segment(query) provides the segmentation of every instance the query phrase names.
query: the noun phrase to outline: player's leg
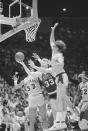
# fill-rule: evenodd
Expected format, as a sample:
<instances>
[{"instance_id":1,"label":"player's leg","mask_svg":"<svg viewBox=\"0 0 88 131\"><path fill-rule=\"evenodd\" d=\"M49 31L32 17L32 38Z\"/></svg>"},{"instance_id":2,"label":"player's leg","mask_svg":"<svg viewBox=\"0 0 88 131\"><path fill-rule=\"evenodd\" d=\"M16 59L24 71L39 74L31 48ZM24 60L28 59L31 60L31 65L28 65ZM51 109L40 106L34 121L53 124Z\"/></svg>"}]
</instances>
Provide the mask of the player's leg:
<instances>
[{"instance_id":1,"label":"player's leg","mask_svg":"<svg viewBox=\"0 0 88 131\"><path fill-rule=\"evenodd\" d=\"M64 101L62 95L60 93L62 92L59 92L58 95L61 96L60 99L59 98L58 96L57 97L58 99L55 100L55 99L52 99L50 100L50 103L52 107L53 113L54 114L54 125L52 127L47 130L60 130L60 129L63 129L67 127L65 123L65 118L66 118L66 112L64 111L64 106L63 105L64 105ZM60 87L59 87L60 88ZM59 100L58 99L59 99Z\"/></svg>"},{"instance_id":2,"label":"player's leg","mask_svg":"<svg viewBox=\"0 0 88 131\"><path fill-rule=\"evenodd\" d=\"M57 106L57 101L54 99L50 99L50 104L52 109L54 120L56 119Z\"/></svg>"},{"instance_id":3,"label":"player's leg","mask_svg":"<svg viewBox=\"0 0 88 131\"><path fill-rule=\"evenodd\" d=\"M47 120L46 109L46 105L44 103L43 105L39 107L39 113L42 119L42 128L44 129L48 128Z\"/></svg>"},{"instance_id":4,"label":"player's leg","mask_svg":"<svg viewBox=\"0 0 88 131\"><path fill-rule=\"evenodd\" d=\"M63 129L67 128L67 126L65 122L66 116L66 108L65 101L64 97L66 96L66 87L64 83L58 82L57 85L57 95L56 108L57 110L56 117L53 127L52 126L50 130L56 130Z\"/></svg>"},{"instance_id":5,"label":"player's leg","mask_svg":"<svg viewBox=\"0 0 88 131\"><path fill-rule=\"evenodd\" d=\"M35 117L36 119L36 108L29 108L29 116L30 120L29 118L30 123L29 128L30 131L35 131L34 125L36 121Z\"/></svg>"},{"instance_id":6,"label":"player's leg","mask_svg":"<svg viewBox=\"0 0 88 131\"><path fill-rule=\"evenodd\" d=\"M29 96L28 100L29 104L29 123L30 121L29 130L31 131L35 131L34 124L35 126L36 118L36 108L37 110L36 102L34 96Z\"/></svg>"},{"instance_id":7,"label":"player's leg","mask_svg":"<svg viewBox=\"0 0 88 131\"><path fill-rule=\"evenodd\" d=\"M46 105L44 104L41 106L39 106L39 112L41 116L43 121L46 121Z\"/></svg>"},{"instance_id":8,"label":"player's leg","mask_svg":"<svg viewBox=\"0 0 88 131\"><path fill-rule=\"evenodd\" d=\"M57 111L58 109L56 116L56 121L57 125L56 123L56 129L60 129L59 128L63 129L67 128L66 122L66 118L67 108L68 107L72 108L72 104L69 97L67 95L66 90L66 86L63 82L63 84L61 83L57 85ZM59 121L59 125L58 123Z\"/></svg>"},{"instance_id":9,"label":"player's leg","mask_svg":"<svg viewBox=\"0 0 88 131\"><path fill-rule=\"evenodd\" d=\"M39 110L39 114L41 118L42 122L42 124L43 128L47 128L47 124L46 115L46 104L44 100L44 96L41 94L40 93L37 97L37 99L38 103L37 103Z\"/></svg>"}]
</instances>

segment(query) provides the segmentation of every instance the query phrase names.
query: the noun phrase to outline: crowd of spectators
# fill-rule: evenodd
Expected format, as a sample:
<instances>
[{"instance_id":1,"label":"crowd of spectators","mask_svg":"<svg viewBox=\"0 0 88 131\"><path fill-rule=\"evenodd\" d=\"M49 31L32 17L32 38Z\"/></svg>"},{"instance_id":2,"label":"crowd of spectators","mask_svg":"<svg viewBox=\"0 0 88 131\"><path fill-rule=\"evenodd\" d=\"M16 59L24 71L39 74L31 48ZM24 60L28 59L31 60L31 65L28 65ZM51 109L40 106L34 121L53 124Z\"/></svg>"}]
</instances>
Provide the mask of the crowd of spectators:
<instances>
[{"instance_id":1,"label":"crowd of spectators","mask_svg":"<svg viewBox=\"0 0 88 131\"><path fill-rule=\"evenodd\" d=\"M2 43L4 44L0 45L0 95L1 97L3 93L4 100L6 96L7 93L9 98L10 98L14 95L13 90L14 83L13 80L13 76L17 70L20 80L22 80L26 75L26 74L21 66L15 60L15 53L20 51L24 53L25 57L25 63L26 63L28 59L32 58L32 53L36 53L41 57L46 57L50 59L51 55L51 49L49 43L49 41L50 33L46 34L41 33L37 34L37 37L35 42L31 43L27 43L25 40L25 38L23 32L22 32L17 35L11 38L4 42ZM74 98L76 94L78 87L79 82L78 75L84 70L86 70L87 72L88 66L87 62L88 58L88 44L87 46L88 38L88 34L87 25L86 27L81 26L81 25L77 27L75 26L71 26L62 24L62 25L57 28L55 32L56 38L57 39L59 39L64 40L67 46L67 50L64 55L65 57L65 68L69 78L69 86L68 91L71 98ZM15 95L17 98L18 96L21 101L20 105L22 105L18 107L24 107L23 105L27 106L27 104L25 100L25 98L27 94L24 93L24 90L17 90L19 91L15 92Z\"/></svg>"},{"instance_id":2,"label":"crowd of spectators","mask_svg":"<svg viewBox=\"0 0 88 131\"><path fill-rule=\"evenodd\" d=\"M49 41L50 33L46 34L38 34L37 37L36 41L32 43L29 43L25 42L25 39L24 34L20 33L19 32L18 36L15 36L7 41L6 43L6 41L1 45L0 46L0 64L1 74L4 74L2 71L6 73L11 77L15 71L16 70L20 71L21 69L21 67L19 67L19 64L17 64L14 57L16 52L21 51L25 54L25 62L26 60L26 59L30 59L32 55L33 52L39 53L40 57L46 57L50 58L51 56L51 50L49 45ZM65 55L65 67L67 72L70 78L71 77L76 73L77 74L78 74L83 70L87 70L88 68L87 62L88 58L88 54L87 56L88 50L87 52L88 46L87 44L88 40L88 36L87 38L88 32L87 27L81 27L75 28L77 27L71 27L66 25L66 26L61 25L61 26L56 29L55 33L56 39L61 39L65 42L67 46L67 50L64 55Z\"/></svg>"},{"instance_id":3,"label":"crowd of spectators","mask_svg":"<svg viewBox=\"0 0 88 131\"><path fill-rule=\"evenodd\" d=\"M47 34L39 33L38 31L36 39L37 40L32 43L27 43L25 40L25 36L23 32L21 32L14 36L3 42L2 43L0 46L0 73L1 75L10 86L13 86L13 76L16 71L19 73L20 79L20 80L24 78L26 75L23 69L15 60L15 53L20 51L24 53L25 57L25 61L26 63L28 59L32 58L32 53L36 53L41 57L46 57L50 59L51 55L51 49L49 44L50 32ZM73 21L73 23L69 21L63 20L62 21L58 27L57 28L55 32L56 39L60 39L66 42L67 48L66 52L64 53L65 59L65 68L67 73L69 77L69 80L78 84L77 76L81 73L82 70L87 70L88 68L87 59L88 61L88 50L87 52L88 46L87 44L88 40L88 29L87 31L88 26L86 24L80 23L80 20L76 22Z\"/></svg>"}]
</instances>

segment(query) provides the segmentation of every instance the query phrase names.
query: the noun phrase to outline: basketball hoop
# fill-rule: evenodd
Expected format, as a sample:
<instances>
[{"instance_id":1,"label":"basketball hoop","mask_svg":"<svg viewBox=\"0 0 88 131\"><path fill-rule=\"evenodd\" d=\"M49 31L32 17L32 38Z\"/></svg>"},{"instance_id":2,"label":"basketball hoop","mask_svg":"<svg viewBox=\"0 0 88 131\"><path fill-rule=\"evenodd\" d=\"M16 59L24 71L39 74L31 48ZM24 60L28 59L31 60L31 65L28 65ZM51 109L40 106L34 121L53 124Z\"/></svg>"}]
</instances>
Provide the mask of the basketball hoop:
<instances>
[{"instance_id":1,"label":"basketball hoop","mask_svg":"<svg viewBox=\"0 0 88 131\"><path fill-rule=\"evenodd\" d=\"M25 4L20 0L11 0L13 1L9 6L9 17L6 17L3 15L0 16L1 20L0 18L0 24L3 24L12 26L13 28L6 32L7 33L1 34L0 35L0 42L1 42L16 34L21 31L24 30L26 35L26 40L27 42L31 42L35 41L36 37L36 33L40 24L41 21L38 17L37 2L37 0L32 0L32 6L29 6ZM11 8L16 4L18 3L19 5L20 3L20 14L14 17L10 17L14 15L11 14ZM22 9L21 11L22 7L21 6L28 7L30 10L30 15L29 15L25 17L21 17L22 15Z\"/></svg>"},{"instance_id":2,"label":"basketball hoop","mask_svg":"<svg viewBox=\"0 0 88 131\"><path fill-rule=\"evenodd\" d=\"M31 42L35 41L36 37L36 34L41 21L40 19L36 19L36 20L29 22L28 26L26 26L28 27L24 29L26 36L26 40L27 42Z\"/></svg>"}]
</instances>

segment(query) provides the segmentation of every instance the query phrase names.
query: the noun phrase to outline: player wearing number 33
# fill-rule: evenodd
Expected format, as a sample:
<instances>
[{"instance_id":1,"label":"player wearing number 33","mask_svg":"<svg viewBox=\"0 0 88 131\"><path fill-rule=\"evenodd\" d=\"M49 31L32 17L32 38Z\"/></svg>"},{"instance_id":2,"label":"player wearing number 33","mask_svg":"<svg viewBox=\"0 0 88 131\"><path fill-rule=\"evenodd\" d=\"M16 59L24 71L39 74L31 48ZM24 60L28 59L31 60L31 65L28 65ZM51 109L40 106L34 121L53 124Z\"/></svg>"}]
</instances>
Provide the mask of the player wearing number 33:
<instances>
[{"instance_id":1,"label":"player wearing number 33","mask_svg":"<svg viewBox=\"0 0 88 131\"><path fill-rule=\"evenodd\" d=\"M79 85L79 90L81 90L81 94L82 98L80 103L79 104L83 103L82 104L81 110L86 110L86 109L88 106L88 77L86 73L86 72L83 71L82 74L79 75L79 78L81 78L81 83Z\"/></svg>"},{"instance_id":2,"label":"player wearing number 33","mask_svg":"<svg viewBox=\"0 0 88 131\"><path fill-rule=\"evenodd\" d=\"M42 84L46 91L47 91L49 99L48 100L46 103L46 106L49 102L50 103L53 113L54 120L56 118L57 106L57 102L56 97L57 99L57 92L56 94L57 90L56 92L57 86L55 81L55 77L51 74L53 73L46 72L48 73L44 72L42 74ZM33 56L35 59L36 60L39 62L42 68L47 69L49 68L49 60L46 58L42 58L42 59L35 53L33 53ZM31 61L30 64L32 64L32 63ZM34 65L30 65L32 66Z\"/></svg>"},{"instance_id":3,"label":"player wearing number 33","mask_svg":"<svg viewBox=\"0 0 88 131\"><path fill-rule=\"evenodd\" d=\"M51 74L53 73L42 73L42 83L45 88L46 92L47 91L49 98L49 102L51 106L53 113L54 120L56 116L57 109L56 105L57 105L56 101L57 95L56 91L57 87L55 80L55 77ZM44 58L40 60L40 58L37 59L40 61L41 67L45 68L46 69L50 68L49 67L48 59Z\"/></svg>"}]
</instances>

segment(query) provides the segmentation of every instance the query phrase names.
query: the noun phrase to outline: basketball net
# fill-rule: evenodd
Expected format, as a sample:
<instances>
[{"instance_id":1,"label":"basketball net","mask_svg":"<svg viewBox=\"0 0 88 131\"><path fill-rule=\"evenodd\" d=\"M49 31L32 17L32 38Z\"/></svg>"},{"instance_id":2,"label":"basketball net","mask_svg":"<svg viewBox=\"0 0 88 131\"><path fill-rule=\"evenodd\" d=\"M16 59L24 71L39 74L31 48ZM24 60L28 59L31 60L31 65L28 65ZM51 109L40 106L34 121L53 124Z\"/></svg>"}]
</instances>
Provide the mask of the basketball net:
<instances>
[{"instance_id":1,"label":"basketball net","mask_svg":"<svg viewBox=\"0 0 88 131\"><path fill-rule=\"evenodd\" d=\"M31 42L35 41L36 37L36 34L41 21L42 20L38 19L34 21L33 21L28 24L27 28L24 29L26 36L26 40L27 42Z\"/></svg>"}]
</instances>

